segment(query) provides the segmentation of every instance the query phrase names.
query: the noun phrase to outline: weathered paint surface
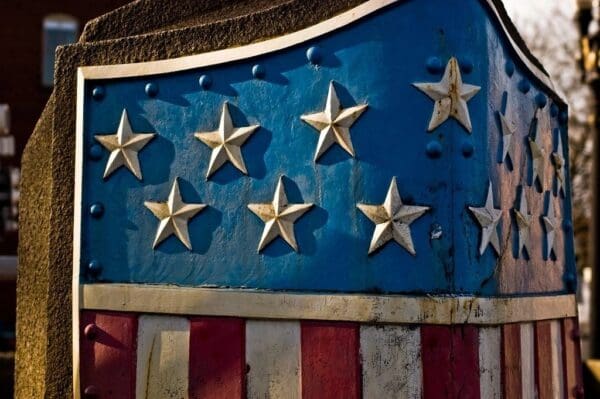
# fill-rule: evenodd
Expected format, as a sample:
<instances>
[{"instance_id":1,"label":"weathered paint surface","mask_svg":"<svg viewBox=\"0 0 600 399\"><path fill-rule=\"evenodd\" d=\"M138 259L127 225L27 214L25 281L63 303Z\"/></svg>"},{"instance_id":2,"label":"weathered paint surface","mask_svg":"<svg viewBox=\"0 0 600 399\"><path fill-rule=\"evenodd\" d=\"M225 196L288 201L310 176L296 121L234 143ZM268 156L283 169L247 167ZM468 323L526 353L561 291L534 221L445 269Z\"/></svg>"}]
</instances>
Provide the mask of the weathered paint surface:
<instances>
[{"instance_id":1,"label":"weathered paint surface","mask_svg":"<svg viewBox=\"0 0 600 399\"><path fill-rule=\"evenodd\" d=\"M551 378L553 390L553 398L557 399L564 398L565 386L565 376L564 374L565 366L563 362L563 344L561 332L561 327L562 323L558 320L551 321L551 342L552 362L552 376Z\"/></svg>"},{"instance_id":2,"label":"weathered paint surface","mask_svg":"<svg viewBox=\"0 0 600 399\"><path fill-rule=\"evenodd\" d=\"M359 355L359 328L358 324L343 323L311 322L307 321L301 323L301 390L303 399L337 398L356 399L361 398L361 371Z\"/></svg>"},{"instance_id":3,"label":"weathered paint surface","mask_svg":"<svg viewBox=\"0 0 600 399\"><path fill-rule=\"evenodd\" d=\"M521 397L522 393L521 349L521 329L519 324L506 324L501 327L502 331L502 349L501 353L502 367L502 385L504 398L514 398Z\"/></svg>"},{"instance_id":4,"label":"weathered paint surface","mask_svg":"<svg viewBox=\"0 0 600 399\"><path fill-rule=\"evenodd\" d=\"M245 378L246 372L245 349L245 320L236 318L217 318L204 317L191 319L190 324L189 384L189 399L213 398L218 399L245 399Z\"/></svg>"},{"instance_id":5,"label":"weathered paint surface","mask_svg":"<svg viewBox=\"0 0 600 399\"><path fill-rule=\"evenodd\" d=\"M392 398L397 397L409 399L421 399L422 392L421 339L419 327L381 325L383 326L362 326L360 330L360 350L362 358L362 386L364 399Z\"/></svg>"},{"instance_id":6,"label":"weathered paint surface","mask_svg":"<svg viewBox=\"0 0 600 399\"><path fill-rule=\"evenodd\" d=\"M551 339L551 321L535 322L535 358L536 372L535 376L537 397L540 399L551 399L554 397L553 390L553 384L552 380L553 376L553 363L551 346L553 343Z\"/></svg>"},{"instance_id":7,"label":"weathered paint surface","mask_svg":"<svg viewBox=\"0 0 600 399\"><path fill-rule=\"evenodd\" d=\"M300 379L300 359L301 355L300 342L300 323L292 322L248 321L246 327L246 361L249 367L247 378L247 393L249 399L278 398L287 398L291 399L300 398L301 394Z\"/></svg>"},{"instance_id":8,"label":"weathered paint surface","mask_svg":"<svg viewBox=\"0 0 600 399\"><path fill-rule=\"evenodd\" d=\"M100 398L131 399L135 398L136 376L136 347L138 324L136 315L125 313L84 311L81 315L80 324L80 333L81 339L80 350L82 358L87 359L80 366L81 390L82 394L88 389L96 390Z\"/></svg>"},{"instance_id":9,"label":"weathered paint surface","mask_svg":"<svg viewBox=\"0 0 600 399\"><path fill-rule=\"evenodd\" d=\"M535 374L535 348L534 325L531 323L525 323L520 325L520 344L521 354L520 358L521 362L521 373L522 393L521 397L524 399L535 399L536 395Z\"/></svg>"},{"instance_id":10,"label":"weathered paint surface","mask_svg":"<svg viewBox=\"0 0 600 399\"><path fill-rule=\"evenodd\" d=\"M502 393L501 386L502 380L501 375L501 356L498 355L501 353L501 327L483 327L479 329L479 362L480 384L480 397L488 399L502 399Z\"/></svg>"},{"instance_id":11,"label":"weathered paint surface","mask_svg":"<svg viewBox=\"0 0 600 399\"><path fill-rule=\"evenodd\" d=\"M573 318L562 320L562 327L563 357L563 361L565 377L565 396L570 399L577 399L577 392L583 388L582 370L580 366L581 362L581 357L579 341L579 329L577 320Z\"/></svg>"},{"instance_id":12,"label":"weathered paint surface","mask_svg":"<svg viewBox=\"0 0 600 399\"><path fill-rule=\"evenodd\" d=\"M401 2L339 30L292 48L238 62L152 76L88 81L83 89L83 198L81 258L84 265L94 258L103 265L100 277L82 273L87 281L219 286L287 290L348 292L513 294L567 291L562 277L573 271L571 237L558 228L555 241L556 260L543 258L545 238L537 216L531 226L531 261L513 258L510 216L519 185L525 187L532 214L541 216L552 181L551 161L546 162L546 181L541 189L527 186L529 158L524 143L535 113L534 97L543 91L533 82L528 93L519 92L517 82L531 77L519 64L509 77L503 67L515 58L482 1L430 0L425 8L421 2ZM370 257L367 255L373 224L356 209L356 204L379 202L393 176L406 202L432 208L411 226L417 257L392 242ZM464 83L480 86L482 90L467 103L473 130L470 135L455 119L446 121L431 133L426 132L434 103L411 85L415 82L439 82L442 72L426 68L427 60L436 56L443 66L453 56L458 59ZM245 208L249 203L269 201L275 181L284 174L290 202L315 203L315 207L294 225L300 253L296 253L278 239L258 255L256 249L263 224ZM344 107L368 103L368 110L350 127L355 159L335 145L315 163L312 159L318 138L313 129L299 120L301 115L322 110L331 80ZM115 132L122 111L127 108L133 130L158 133L139 154L144 180L140 182L124 168L102 180L107 154L95 159L89 155L95 135ZM143 205L144 201L165 197L178 176L183 197L189 201L207 203L209 207L188 223L193 251L188 251L175 238L169 238L153 251L150 237L156 232L156 219ZM195 132L215 129L222 105L229 101L234 126L262 125L242 147L248 176L227 164L205 180L211 150L193 137ZM479 227L466 207L482 205L489 180L498 189L494 196L504 212L500 230L504 247L499 261L491 249L478 255ZM512 110L505 115L517 124L515 160L513 167L497 163L500 132L496 114L503 109L505 91ZM560 134L566 144L566 131L550 113L551 100L540 111L549 121L542 140L549 154ZM569 218L569 188L566 197L550 195L558 219ZM319 68L306 61L305 50L314 44L320 48L322 58ZM104 204L104 216L95 219L86 212L92 203ZM210 76L214 84L207 91L198 85L200 75ZM253 78L251 71L256 63L265 69L264 78ZM93 99L92 92L97 85L104 87L105 97ZM150 97L143 89L150 81L157 89ZM398 63L397 54L411 54Z\"/></svg>"},{"instance_id":13,"label":"weathered paint surface","mask_svg":"<svg viewBox=\"0 0 600 399\"><path fill-rule=\"evenodd\" d=\"M159 316L149 316L143 315L139 319L137 354L137 378L136 399L175 398L187 399L188 395L190 323L188 319L179 317Z\"/></svg>"},{"instance_id":14,"label":"weathered paint surface","mask_svg":"<svg viewBox=\"0 0 600 399\"><path fill-rule=\"evenodd\" d=\"M424 399L466 397L478 399L480 394L479 380L478 349L478 333L477 328L470 326L422 326L421 331L421 345L423 369L423 395Z\"/></svg>"}]
</instances>

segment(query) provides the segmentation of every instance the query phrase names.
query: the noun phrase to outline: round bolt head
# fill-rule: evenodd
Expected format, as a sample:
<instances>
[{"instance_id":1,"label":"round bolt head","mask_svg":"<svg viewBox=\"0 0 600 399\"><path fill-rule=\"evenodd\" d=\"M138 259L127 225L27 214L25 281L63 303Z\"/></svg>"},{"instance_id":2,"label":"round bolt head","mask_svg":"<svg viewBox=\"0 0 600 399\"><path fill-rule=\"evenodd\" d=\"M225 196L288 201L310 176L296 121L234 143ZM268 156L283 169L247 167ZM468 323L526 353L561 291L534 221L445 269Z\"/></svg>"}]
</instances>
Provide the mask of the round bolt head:
<instances>
[{"instance_id":1,"label":"round bolt head","mask_svg":"<svg viewBox=\"0 0 600 399\"><path fill-rule=\"evenodd\" d=\"M538 93L535 98L536 105L541 109L545 107L547 103L547 97L542 93Z\"/></svg>"},{"instance_id":2,"label":"round bolt head","mask_svg":"<svg viewBox=\"0 0 600 399\"><path fill-rule=\"evenodd\" d=\"M506 74L510 77L512 77L515 71L515 66L513 62L508 60L505 66L505 70Z\"/></svg>"},{"instance_id":3,"label":"round bolt head","mask_svg":"<svg viewBox=\"0 0 600 399\"><path fill-rule=\"evenodd\" d=\"M523 94L527 94L530 91L531 87L531 85L529 81L525 79L524 79L519 82L518 86L519 92L520 90Z\"/></svg>"},{"instance_id":4,"label":"round bolt head","mask_svg":"<svg viewBox=\"0 0 600 399\"><path fill-rule=\"evenodd\" d=\"M264 67L260 64L257 64L253 66L252 71L253 77L257 79L262 79L265 77L266 73L266 71Z\"/></svg>"},{"instance_id":5,"label":"round bolt head","mask_svg":"<svg viewBox=\"0 0 600 399\"><path fill-rule=\"evenodd\" d=\"M309 62L315 65L319 64L321 62L322 58L322 53L319 47L317 46L311 46L306 52L306 56Z\"/></svg>"},{"instance_id":6,"label":"round bolt head","mask_svg":"<svg viewBox=\"0 0 600 399\"><path fill-rule=\"evenodd\" d=\"M158 85L154 83L147 83L145 87L145 92L147 96L151 97L155 97L158 93Z\"/></svg>"},{"instance_id":7,"label":"round bolt head","mask_svg":"<svg viewBox=\"0 0 600 399\"><path fill-rule=\"evenodd\" d=\"M474 148L472 143L468 141L465 141L462 146L461 151L462 149L462 153L465 158L469 158L473 155L474 151Z\"/></svg>"},{"instance_id":8,"label":"round bolt head","mask_svg":"<svg viewBox=\"0 0 600 399\"><path fill-rule=\"evenodd\" d=\"M87 266L88 269L90 273L94 276L96 276L100 274L102 270L102 266L100 262L95 259L91 259L93 260L90 260Z\"/></svg>"},{"instance_id":9,"label":"round bolt head","mask_svg":"<svg viewBox=\"0 0 600 399\"><path fill-rule=\"evenodd\" d=\"M201 75L199 79L199 84L202 89L207 90L212 86L212 79L207 75Z\"/></svg>"},{"instance_id":10,"label":"round bolt head","mask_svg":"<svg viewBox=\"0 0 600 399\"><path fill-rule=\"evenodd\" d=\"M103 86L95 86L92 91L92 95L93 99L99 101L103 99L105 95L105 90Z\"/></svg>"},{"instance_id":11,"label":"round bolt head","mask_svg":"<svg viewBox=\"0 0 600 399\"><path fill-rule=\"evenodd\" d=\"M436 159L440 157L442 154L442 147L441 145L438 141L434 140L428 143L426 147L426 153L428 157L432 159Z\"/></svg>"},{"instance_id":12,"label":"round bolt head","mask_svg":"<svg viewBox=\"0 0 600 399\"><path fill-rule=\"evenodd\" d=\"M467 74L471 73L474 67L473 63L470 58L465 58L459 60L460 69L465 73Z\"/></svg>"},{"instance_id":13,"label":"round bolt head","mask_svg":"<svg viewBox=\"0 0 600 399\"><path fill-rule=\"evenodd\" d=\"M98 332L98 328L95 324L91 323L87 325L86 325L84 329L84 336L88 339L90 340L94 340L97 336Z\"/></svg>"},{"instance_id":14,"label":"round bolt head","mask_svg":"<svg viewBox=\"0 0 600 399\"><path fill-rule=\"evenodd\" d=\"M104 208L103 204L99 203L95 203L90 206L90 215L95 218L99 218L103 216L104 212Z\"/></svg>"},{"instance_id":15,"label":"round bolt head","mask_svg":"<svg viewBox=\"0 0 600 399\"><path fill-rule=\"evenodd\" d=\"M92 160L96 161L101 159L103 155L103 150L101 146L97 144L95 144L90 147L89 151L89 155Z\"/></svg>"},{"instance_id":16,"label":"round bolt head","mask_svg":"<svg viewBox=\"0 0 600 399\"><path fill-rule=\"evenodd\" d=\"M84 397L87 398L97 398L99 395L99 391L95 386L91 385L89 386L87 386L84 390Z\"/></svg>"},{"instance_id":17,"label":"round bolt head","mask_svg":"<svg viewBox=\"0 0 600 399\"><path fill-rule=\"evenodd\" d=\"M442 72L444 68L444 66L441 61L439 57L434 56L427 58L426 64L426 68L430 74L438 74Z\"/></svg>"}]
</instances>

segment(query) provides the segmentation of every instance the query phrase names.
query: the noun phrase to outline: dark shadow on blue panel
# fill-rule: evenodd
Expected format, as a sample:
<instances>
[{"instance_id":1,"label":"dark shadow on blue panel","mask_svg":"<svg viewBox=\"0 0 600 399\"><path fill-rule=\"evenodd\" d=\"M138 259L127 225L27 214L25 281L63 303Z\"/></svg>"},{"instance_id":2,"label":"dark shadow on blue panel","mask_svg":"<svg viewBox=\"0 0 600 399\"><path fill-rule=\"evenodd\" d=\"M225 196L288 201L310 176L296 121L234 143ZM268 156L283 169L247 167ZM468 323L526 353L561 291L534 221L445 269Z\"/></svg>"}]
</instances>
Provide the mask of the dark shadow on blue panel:
<instances>
[{"instance_id":1,"label":"dark shadow on blue panel","mask_svg":"<svg viewBox=\"0 0 600 399\"><path fill-rule=\"evenodd\" d=\"M159 134L157 134L138 154L143 179L141 183L146 184L155 185L163 183L169 178L171 166L175 159L175 148L173 143Z\"/></svg>"}]
</instances>

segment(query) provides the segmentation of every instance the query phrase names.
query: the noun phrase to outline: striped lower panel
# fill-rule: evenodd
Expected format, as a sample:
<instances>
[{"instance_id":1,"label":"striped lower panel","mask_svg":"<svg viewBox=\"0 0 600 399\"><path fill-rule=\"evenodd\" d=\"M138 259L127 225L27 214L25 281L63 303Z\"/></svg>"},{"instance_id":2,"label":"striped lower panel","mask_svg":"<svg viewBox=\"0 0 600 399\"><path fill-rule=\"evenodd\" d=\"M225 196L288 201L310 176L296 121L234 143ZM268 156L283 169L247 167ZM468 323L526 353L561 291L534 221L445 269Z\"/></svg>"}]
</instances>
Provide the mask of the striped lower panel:
<instances>
[{"instance_id":1,"label":"striped lower panel","mask_svg":"<svg viewBox=\"0 0 600 399\"><path fill-rule=\"evenodd\" d=\"M82 311L81 318L80 373L82 396L94 392L97 398L333 398L491 398L576 398L581 386L576 318L497 326L379 325L337 322L243 320L238 318L161 316L108 312Z\"/></svg>"}]
</instances>

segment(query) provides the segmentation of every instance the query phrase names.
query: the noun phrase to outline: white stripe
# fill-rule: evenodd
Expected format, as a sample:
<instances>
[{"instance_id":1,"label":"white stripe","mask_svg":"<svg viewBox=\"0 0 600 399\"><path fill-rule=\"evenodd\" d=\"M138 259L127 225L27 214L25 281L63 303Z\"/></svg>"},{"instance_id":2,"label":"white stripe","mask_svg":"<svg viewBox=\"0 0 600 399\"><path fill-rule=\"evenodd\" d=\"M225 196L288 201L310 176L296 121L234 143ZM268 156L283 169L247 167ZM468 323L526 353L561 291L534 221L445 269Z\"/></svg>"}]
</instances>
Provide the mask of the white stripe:
<instances>
[{"instance_id":1,"label":"white stripe","mask_svg":"<svg viewBox=\"0 0 600 399\"><path fill-rule=\"evenodd\" d=\"M330 320L398 324L479 324L490 325L572 317L577 315L576 297L572 295L505 298L487 298L468 296L414 296L392 295L336 294L318 294L264 291L244 289L227 289L129 284L86 284L81 287L81 308L86 309L181 315L205 315L230 316L259 319L314 320Z\"/></svg>"},{"instance_id":2,"label":"white stripe","mask_svg":"<svg viewBox=\"0 0 600 399\"><path fill-rule=\"evenodd\" d=\"M360 348L362 359L363 374L362 378L363 384L363 399L397 398L420 399L422 394L421 390L422 384L421 349L420 331L419 327L394 326L362 326L360 332Z\"/></svg>"},{"instance_id":3,"label":"white stripe","mask_svg":"<svg viewBox=\"0 0 600 399\"><path fill-rule=\"evenodd\" d=\"M521 350L522 389L523 394L522 399L535 399L535 354L534 331L534 325L531 323L523 323L520 328Z\"/></svg>"},{"instance_id":4,"label":"white stripe","mask_svg":"<svg viewBox=\"0 0 600 399\"><path fill-rule=\"evenodd\" d=\"M157 316L140 316L138 328L136 388L136 399L145 399L175 398L182 399L188 398L189 333L189 320L179 317Z\"/></svg>"},{"instance_id":5,"label":"white stripe","mask_svg":"<svg viewBox=\"0 0 600 399\"><path fill-rule=\"evenodd\" d=\"M246 361L250 368L247 377L247 394L249 399L281 398L290 399L300 398L300 326L299 322L280 321L276 322L266 321L248 320L246 324Z\"/></svg>"},{"instance_id":6,"label":"white stripe","mask_svg":"<svg viewBox=\"0 0 600 399\"><path fill-rule=\"evenodd\" d=\"M553 398L558 399L562 398L564 391L564 374L562 352L563 354L563 347L561 329L561 321L556 320L551 322L551 339L552 361L552 376Z\"/></svg>"},{"instance_id":7,"label":"white stripe","mask_svg":"<svg viewBox=\"0 0 600 399\"><path fill-rule=\"evenodd\" d=\"M501 384L501 332L500 327L481 327L479 330L479 363L480 385L480 397L484 399L499 399L502 397Z\"/></svg>"}]
</instances>

